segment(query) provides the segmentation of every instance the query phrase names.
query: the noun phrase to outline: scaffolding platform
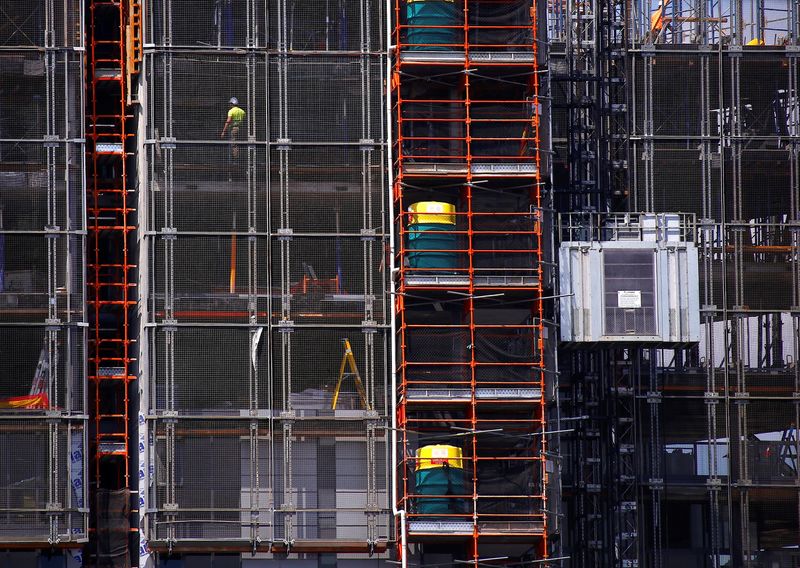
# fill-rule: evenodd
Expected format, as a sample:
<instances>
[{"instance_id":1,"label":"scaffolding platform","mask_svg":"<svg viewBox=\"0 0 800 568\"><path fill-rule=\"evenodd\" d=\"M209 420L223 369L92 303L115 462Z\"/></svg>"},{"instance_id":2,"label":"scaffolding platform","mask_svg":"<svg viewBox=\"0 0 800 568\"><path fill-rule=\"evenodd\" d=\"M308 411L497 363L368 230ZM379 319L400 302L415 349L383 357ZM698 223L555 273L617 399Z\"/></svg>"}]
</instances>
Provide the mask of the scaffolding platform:
<instances>
[{"instance_id":1,"label":"scaffolding platform","mask_svg":"<svg viewBox=\"0 0 800 568\"><path fill-rule=\"evenodd\" d=\"M419 274L408 272L405 276L404 283L408 286L436 286L447 287L470 286L470 279L468 275ZM523 287L534 288L539 286L538 278L531 276L516 276L488 275L484 276L474 275L472 278L472 284L476 287Z\"/></svg>"},{"instance_id":2,"label":"scaffolding platform","mask_svg":"<svg viewBox=\"0 0 800 568\"><path fill-rule=\"evenodd\" d=\"M96 68L94 71L94 75L95 79L101 80L106 79L117 79L121 78L122 74L121 70L118 68Z\"/></svg>"},{"instance_id":3,"label":"scaffolding platform","mask_svg":"<svg viewBox=\"0 0 800 568\"><path fill-rule=\"evenodd\" d=\"M478 531L481 536L517 536L524 537L532 535L541 536L545 535L545 524L542 519L537 521L484 521L478 523Z\"/></svg>"},{"instance_id":4,"label":"scaffolding platform","mask_svg":"<svg viewBox=\"0 0 800 568\"><path fill-rule=\"evenodd\" d=\"M408 523L408 531L409 535L435 535L458 536L473 536L473 523L469 521L451 520L410 520Z\"/></svg>"},{"instance_id":5,"label":"scaffolding platform","mask_svg":"<svg viewBox=\"0 0 800 568\"><path fill-rule=\"evenodd\" d=\"M472 392L470 388L453 388L449 389L437 388L410 388L405 391L408 402L446 403L451 402L468 402L472 400ZM538 388L489 388L477 387L474 391L475 399L487 401L522 401L531 402L541 400L542 390Z\"/></svg>"},{"instance_id":6,"label":"scaffolding platform","mask_svg":"<svg viewBox=\"0 0 800 568\"><path fill-rule=\"evenodd\" d=\"M476 64L489 63L511 64L515 63L524 64L531 64L534 59L533 51L470 51L468 62ZM413 51L401 53L401 61L405 63L434 64L465 64L465 55L463 51Z\"/></svg>"},{"instance_id":7,"label":"scaffolding platform","mask_svg":"<svg viewBox=\"0 0 800 568\"><path fill-rule=\"evenodd\" d=\"M407 162L404 167L405 173L411 175L454 176L479 175L489 177L518 176L536 176L538 171L537 166L533 163L518 162L500 163L479 163L474 162L468 167L466 163L443 163Z\"/></svg>"}]
</instances>

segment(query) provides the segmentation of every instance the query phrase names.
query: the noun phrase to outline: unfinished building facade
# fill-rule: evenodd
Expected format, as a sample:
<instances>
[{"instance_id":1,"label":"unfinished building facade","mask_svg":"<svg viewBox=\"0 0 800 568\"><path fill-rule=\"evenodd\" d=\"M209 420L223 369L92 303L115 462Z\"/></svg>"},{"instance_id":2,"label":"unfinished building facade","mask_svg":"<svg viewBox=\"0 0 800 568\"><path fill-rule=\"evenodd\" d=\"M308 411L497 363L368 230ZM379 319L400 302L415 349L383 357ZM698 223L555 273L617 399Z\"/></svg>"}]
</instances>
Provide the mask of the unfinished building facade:
<instances>
[{"instance_id":1,"label":"unfinished building facade","mask_svg":"<svg viewBox=\"0 0 800 568\"><path fill-rule=\"evenodd\" d=\"M687 214L686 237L699 252L700 342L693 345L667 345L633 340L616 348L574 344L560 355L563 416L578 418L574 434L564 435L564 490L571 527L566 549L574 566L795 566L798 561L798 356L800 280L797 102L798 15L796 2L700 2L681 0L623 2L602 0L580 3L553 3L549 23L553 40L554 117L555 187L563 211L680 212Z\"/></svg>"},{"instance_id":2,"label":"unfinished building facade","mask_svg":"<svg viewBox=\"0 0 800 568\"><path fill-rule=\"evenodd\" d=\"M38 561L40 548L51 548L50 555L65 561L61 551L67 546L77 558L88 533L87 484L87 435L86 372L88 312L84 296L86 210L85 206L82 9L79 1L43 0L38 2L5 4L0 11L0 457L0 539L10 548L28 548L0 552L0 562L15 566Z\"/></svg>"},{"instance_id":3,"label":"unfinished building facade","mask_svg":"<svg viewBox=\"0 0 800 568\"><path fill-rule=\"evenodd\" d=\"M290 1L193 3L174 0L150 0L144 4L144 50L139 131L141 273L140 494L142 501L142 563L174 561L240 562L252 567L275 559L304 566L353 565L383 557L392 534L388 488L389 358L388 233L388 144L384 84L387 56L384 5L376 0L318 3Z\"/></svg>"}]
</instances>

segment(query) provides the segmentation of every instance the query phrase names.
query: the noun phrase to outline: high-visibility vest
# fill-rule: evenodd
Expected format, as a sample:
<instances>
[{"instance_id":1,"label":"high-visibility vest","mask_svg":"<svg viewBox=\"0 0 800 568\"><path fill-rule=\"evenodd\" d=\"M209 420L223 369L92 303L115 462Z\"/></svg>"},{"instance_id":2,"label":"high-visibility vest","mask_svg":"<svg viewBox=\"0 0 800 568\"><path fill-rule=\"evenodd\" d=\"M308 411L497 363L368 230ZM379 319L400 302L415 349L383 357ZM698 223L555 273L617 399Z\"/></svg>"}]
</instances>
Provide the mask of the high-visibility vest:
<instances>
[{"instance_id":1,"label":"high-visibility vest","mask_svg":"<svg viewBox=\"0 0 800 568\"><path fill-rule=\"evenodd\" d=\"M233 106L228 112L228 118L230 119L233 126L239 126L243 121L246 114L244 110L237 106Z\"/></svg>"},{"instance_id":2,"label":"high-visibility vest","mask_svg":"<svg viewBox=\"0 0 800 568\"><path fill-rule=\"evenodd\" d=\"M663 27L664 20L663 16L664 10L669 4L671 0L665 0L660 3L658 8L651 14L651 32L660 32Z\"/></svg>"}]
</instances>

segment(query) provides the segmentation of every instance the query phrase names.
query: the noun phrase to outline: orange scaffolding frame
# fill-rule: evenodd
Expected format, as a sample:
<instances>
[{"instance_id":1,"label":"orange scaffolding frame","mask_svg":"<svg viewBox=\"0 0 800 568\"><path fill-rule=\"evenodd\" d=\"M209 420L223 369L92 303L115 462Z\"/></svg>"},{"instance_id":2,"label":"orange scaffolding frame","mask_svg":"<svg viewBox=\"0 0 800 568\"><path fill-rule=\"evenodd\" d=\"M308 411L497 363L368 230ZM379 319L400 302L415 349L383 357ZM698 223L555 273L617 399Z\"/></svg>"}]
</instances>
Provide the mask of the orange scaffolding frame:
<instances>
[{"instance_id":1,"label":"orange scaffolding frame","mask_svg":"<svg viewBox=\"0 0 800 568\"><path fill-rule=\"evenodd\" d=\"M137 64L136 50L140 49L139 6L134 0L90 0L88 7L87 106L87 159L88 165L87 194L89 250L87 269L88 306L91 316L89 347L92 440L91 453L93 459L91 493L93 503L99 490L131 490L137 481L131 474L132 466L131 455L135 456L136 436L132 428L132 396L135 386L135 309L136 265L133 246L136 234L136 199L132 196L129 142L134 138L130 128L129 102L126 95L131 85L131 64ZM96 509L90 529L90 554L99 554L96 542L114 528L105 526ZM130 522L128 540L138 532L138 523Z\"/></svg>"},{"instance_id":2,"label":"orange scaffolding frame","mask_svg":"<svg viewBox=\"0 0 800 568\"><path fill-rule=\"evenodd\" d=\"M448 539L468 562L486 562L484 547L511 542L529 544L538 560L548 557L545 376L542 263L542 197L537 6L534 0L470 0L427 2L432 8L454 6L459 21L437 25L409 22L407 10L425 4L424 0L394 0L392 89L394 181L396 296L398 363L397 421L399 446L397 507L407 513L407 541L423 543ZM467 494L434 495L418 492L414 482L417 449L429 443L458 445L462 448ZM455 244L453 248L409 246L409 239L425 235L426 229L413 225L412 202L438 200L457 206L455 212L443 212L438 234L448 236ZM495 494L484 492L486 467L527 472L535 487ZM445 515L420 513L417 504L421 498L457 499L468 505L460 512ZM483 24L481 11L509 8L507 25ZM419 258L444 254L455 260L451 266L420 266ZM432 43L409 42L409 29L416 37L432 37ZM524 320L507 319L509 311L528 313ZM500 348L515 344L513 355ZM398 543L398 556L408 554ZM438 213L425 213L430 221Z\"/></svg>"}]
</instances>

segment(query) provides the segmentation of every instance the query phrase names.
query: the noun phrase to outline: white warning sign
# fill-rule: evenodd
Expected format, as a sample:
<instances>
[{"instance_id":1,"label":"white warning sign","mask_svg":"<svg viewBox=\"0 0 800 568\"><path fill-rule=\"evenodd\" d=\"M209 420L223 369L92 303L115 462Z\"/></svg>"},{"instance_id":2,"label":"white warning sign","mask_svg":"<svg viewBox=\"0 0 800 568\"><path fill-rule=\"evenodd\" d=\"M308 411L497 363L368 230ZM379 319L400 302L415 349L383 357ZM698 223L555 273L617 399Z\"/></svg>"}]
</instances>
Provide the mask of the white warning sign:
<instances>
[{"instance_id":1,"label":"white warning sign","mask_svg":"<svg viewBox=\"0 0 800 568\"><path fill-rule=\"evenodd\" d=\"M641 291L637 290L630 291L618 291L618 308L642 308Z\"/></svg>"}]
</instances>

